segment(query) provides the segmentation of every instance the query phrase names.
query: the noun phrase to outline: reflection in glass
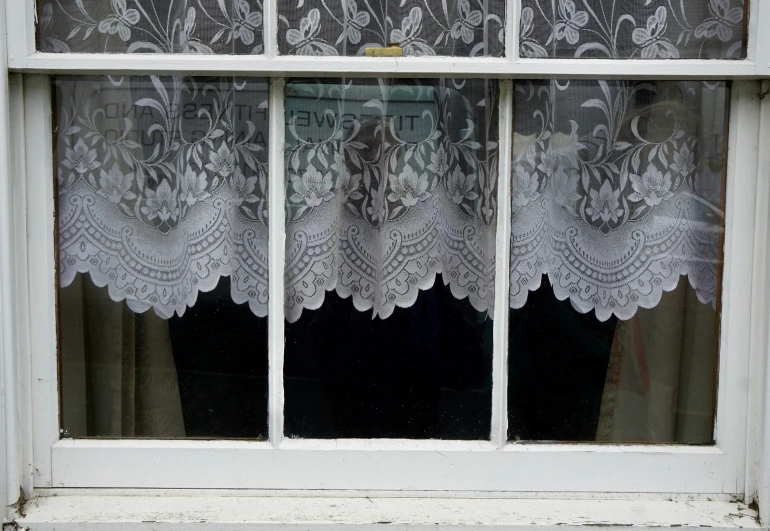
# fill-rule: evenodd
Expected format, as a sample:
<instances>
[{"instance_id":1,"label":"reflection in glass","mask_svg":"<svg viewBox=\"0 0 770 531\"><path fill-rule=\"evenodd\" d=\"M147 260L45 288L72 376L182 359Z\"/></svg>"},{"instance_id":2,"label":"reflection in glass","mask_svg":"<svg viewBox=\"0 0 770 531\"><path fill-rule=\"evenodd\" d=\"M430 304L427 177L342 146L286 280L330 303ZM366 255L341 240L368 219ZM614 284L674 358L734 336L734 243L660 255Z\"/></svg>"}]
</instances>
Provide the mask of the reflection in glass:
<instances>
[{"instance_id":1,"label":"reflection in glass","mask_svg":"<svg viewBox=\"0 0 770 531\"><path fill-rule=\"evenodd\" d=\"M263 437L266 433L267 389L267 340L265 324L267 309L267 85L264 80L144 76L114 77L59 77L55 79L58 249L59 257L62 433L66 436L157 437Z\"/></svg>"},{"instance_id":2,"label":"reflection in glass","mask_svg":"<svg viewBox=\"0 0 770 531\"><path fill-rule=\"evenodd\" d=\"M523 81L516 84L512 217L509 367L509 437L513 439L704 443L713 442L719 297L724 212L723 181L729 87L723 82Z\"/></svg>"},{"instance_id":3,"label":"reflection in glass","mask_svg":"<svg viewBox=\"0 0 770 531\"><path fill-rule=\"evenodd\" d=\"M286 85L287 252L286 263L286 423L288 434L301 437L397 437L488 438L490 403L479 398L488 395L490 342L486 340L493 297L497 170L497 84L480 80L393 81L387 80L345 80L335 81L293 81ZM379 426L374 421L380 411L391 419Z\"/></svg>"},{"instance_id":4,"label":"reflection in glass","mask_svg":"<svg viewBox=\"0 0 770 531\"><path fill-rule=\"evenodd\" d=\"M502 0L445 0L438 4L423 0L349 0L338 2L308 0L297 6L279 2L279 21L278 36L280 53L285 55L346 56L362 56L367 48L379 48L394 44L400 45L404 56L438 55L464 57L503 56L505 52L505 34L506 2Z\"/></svg>"}]
</instances>

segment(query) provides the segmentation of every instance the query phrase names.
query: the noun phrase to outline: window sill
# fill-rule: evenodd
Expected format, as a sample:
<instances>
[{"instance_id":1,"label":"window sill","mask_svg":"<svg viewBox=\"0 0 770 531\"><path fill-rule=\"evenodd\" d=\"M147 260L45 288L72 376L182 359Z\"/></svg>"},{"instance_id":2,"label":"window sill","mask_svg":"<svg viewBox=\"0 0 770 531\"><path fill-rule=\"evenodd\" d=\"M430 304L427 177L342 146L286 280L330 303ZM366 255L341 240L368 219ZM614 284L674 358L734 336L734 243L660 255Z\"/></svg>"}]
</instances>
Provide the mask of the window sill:
<instances>
[{"instance_id":1,"label":"window sill","mask_svg":"<svg viewBox=\"0 0 770 531\"><path fill-rule=\"evenodd\" d=\"M19 527L33 531L106 530L169 530L180 531L189 529L254 531L271 529L324 530L350 529L363 530L387 525L389 529L476 529L493 528L498 531L520 529L570 529L634 527L638 529L676 527L691 529L709 527L711 531L760 528L756 512L741 502L719 500L611 498L598 494L584 495L582 499L526 497L514 498L427 497L365 496L360 493L324 495L309 493L266 495L242 492L216 495L204 492L162 491L119 492L55 489L43 491L25 505L24 516L16 521Z\"/></svg>"}]
</instances>

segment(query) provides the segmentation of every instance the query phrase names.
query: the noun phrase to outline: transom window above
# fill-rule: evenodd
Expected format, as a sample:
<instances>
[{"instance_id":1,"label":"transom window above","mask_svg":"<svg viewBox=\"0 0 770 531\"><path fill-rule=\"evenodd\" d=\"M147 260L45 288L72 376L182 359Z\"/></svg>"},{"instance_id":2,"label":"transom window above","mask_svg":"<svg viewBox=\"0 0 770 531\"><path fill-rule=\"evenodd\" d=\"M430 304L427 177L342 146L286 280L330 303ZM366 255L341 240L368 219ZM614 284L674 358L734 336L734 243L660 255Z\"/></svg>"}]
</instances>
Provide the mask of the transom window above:
<instances>
[{"instance_id":1,"label":"transom window above","mask_svg":"<svg viewBox=\"0 0 770 531\"><path fill-rule=\"evenodd\" d=\"M738 59L746 58L747 7L742 0L655 0L643 3L630 0L522 0L520 9L519 46L521 58ZM280 55L361 56L371 50L397 46L399 56L504 57L509 6L502 0L453 0L440 3L425 1L356 0L278 2L276 37ZM59 0L38 2L38 49L47 52L229 54L263 54L264 21L262 0Z\"/></svg>"}]
</instances>

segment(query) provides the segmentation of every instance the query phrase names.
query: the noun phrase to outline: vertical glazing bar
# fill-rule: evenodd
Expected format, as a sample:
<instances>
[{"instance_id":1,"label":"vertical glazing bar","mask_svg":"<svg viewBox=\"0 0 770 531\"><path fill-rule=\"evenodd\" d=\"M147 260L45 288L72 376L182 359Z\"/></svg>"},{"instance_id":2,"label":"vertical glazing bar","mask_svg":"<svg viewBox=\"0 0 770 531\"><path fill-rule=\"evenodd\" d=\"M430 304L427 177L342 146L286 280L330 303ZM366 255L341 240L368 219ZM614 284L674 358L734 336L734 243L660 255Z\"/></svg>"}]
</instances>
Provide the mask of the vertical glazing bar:
<instances>
[{"instance_id":1,"label":"vertical glazing bar","mask_svg":"<svg viewBox=\"0 0 770 531\"><path fill-rule=\"evenodd\" d=\"M269 361L269 429L270 440L274 447L279 447L283 437L284 388L283 384L284 328L284 273L285 251L285 232L284 209L285 205L284 166L284 146L285 142L284 121L284 94L285 80L281 78L271 79L269 118L270 122L269 155L268 170L269 176L269 287L268 323Z\"/></svg>"},{"instance_id":2,"label":"vertical glazing bar","mask_svg":"<svg viewBox=\"0 0 770 531\"><path fill-rule=\"evenodd\" d=\"M747 32L747 60L755 63L757 68L757 74L766 75L770 70L770 32L766 31L770 24L770 2L763 0L754 0L747 2L749 6L748 14L744 15L748 17ZM765 31L760 31L761 27Z\"/></svg>"},{"instance_id":3,"label":"vertical glazing bar","mask_svg":"<svg viewBox=\"0 0 770 531\"><path fill-rule=\"evenodd\" d=\"M16 516L10 505L14 503L21 486L21 421L19 404L18 356L15 345L14 299L13 256L13 234L11 230L13 219L13 208L10 175L10 150L9 91L6 58L6 42L0 40L0 116L0 203L2 207L0 221L0 421L3 425L0 429L0 453L0 464L3 477L1 489L3 506L3 522L13 520ZM6 32L5 13L0 11L0 31Z\"/></svg>"},{"instance_id":4,"label":"vertical glazing bar","mask_svg":"<svg viewBox=\"0 0 770 531\"><path fill-rule=\"evenodd\" d=\"M510 237L510 225L511 207L510 203L513 125L513 82L509 80L500 80L499 156L498 203L496 241L495 304L494 313L493 370L491 441L497 448L502 448L507 440L507 393L509 289Z\"/></svg>"},{"instance_id":5,"label":"vertical glazing bar","mask_svg":"<svg viewBox=\"0 0 770 531\"><path fill-rule=\"evenodd\" d=\"M760 122L760 83L754 80L742 80L732 82L730 102L725 202L723 262L720 309L719 362L716 420L714 435L717 447L728 456L742 491L746 475L748 394L745 379L739 374L738 367L747 367L756 334L752 333L752 307L758 287L754 285L755 249L761 249L755 245L757 202L757 176Z\"/></svg>"},{"instance_id":6,"label":"vertical glazing bar","mask_svg":"<svg viewBox=\"0 0 770 531\"><path fill-rule=\"evenodd\" d=\"M521 0L512 0L507 2L506 21L506 32L505 37L506 57L513 62L519 62L519 41L518 36L521 5Z\"/></svg>"},{"instance_id":7,"label":"vertical glazing bar","mask_svg":"<svg viewBox=\"0 0 770 531\"><path fill-rule=\"evenodd\" d=\"M278 28L278 15L277 10L278 0L263 0L263 24L264 54L268 59L272 59L278 55L278 46L277 42Z\"/></svg>"},{"instance_id":8,"label":"vertical glazing bar","mask_svg":"<svg viewBox=\"0 0 770 531\"><path fill-rule=\"evenodd\" d=\"M770 334L768 324L770 320L770 257L766 251L765 262L764 281L761 285L764 293L763 301L765 305L760 315L765 322L759 324L763 332L763 341L759 344L760 350L756 356L760 369L753 373L764 385L756 384L758 398L755 409L749 411L749 417L759 424L758 429L762 430L757 438L761 441L761 448L757 448L753 454L759 457L758 463L747 461L747 467L752 467L752 474L758 476L756 480L751 486L756 486L757 498L760 520L766 522L770 519L770 416L768 412L770 408ZM766 200L764 204L765 224L770 216L768 209L770 193L768 183L770 183L770 150L759 148L758 182L762 182L765 189L765 196L757 194L757 201ZM770 146L770 99L766 95L761 101L759 146ZM766 227L763 245L764 250L770 249L770 231ZM770 80L764 80L761 85L761 93L766 94L770 93ZM749 425L749 434L754 434L753 425ZM753 492L748 488L745 492ZM765 12L770 14L770 8Z\"/></svg>"},{"instance_id":9,"label":"vertical glazing bar","mask_svg":"<svg viewBox=\"0 0 770 531\"><path fill-rule=\"evenodd\" d=\"M51 447L59 438L59 413L56 308L57 270L54 251L56 230L54 184L54 165L52 145L53 133L51 79L43 75L24 76L24 132L25 136L26 240L27 255L26 259L28 286L28 322L34 323L34 333L29 334L28 349L32 356L31 374L33 447L34 467L34 487L39 488L51 487L53 483L51 463Z\"/></svg>"},{"instance_id":10,"label":"vertical glazing bar","mask_svg":"<svg viewBox=\"0 0 770 531\"><path fill-rule=\"evenodd\" d=\"M758 157L754 243L754 259L751 302L752 308L749 398L747 421L748 441L744 492L757 494L755 500L759 505L760 517L766 521L770 516L770 509L766 507L770 501L770 422L766 413L770 407L770 388L767 384L770 371L768 352L770 348L768 323L770 315L770 245L770 150L761 147L770 145L770 99L766 96L760 102L759 116ZM770 79L761 82L760 95L770 91Z\"/></svg>"},{"instance_id":11,"label":"vertical glazing bar","mask_svg":"<svg viewBox=\"0 0 770 531\"><path fill-rule=\"evenodd\" d=\"M28 56L34 52L36 47L35 36L36 29L35 24L36 15L35 10L36 4L35 0L2 0L0 4L0 9L4 10L8 22L5 33L8 62L11 68L22 68L26 66ZM6 50L2 50L5 55Z\"/></svg>"},{"instance_id":12,"label":"vertical glazing bar","mask_svg":"<svg viewBox=\"0 0 770 531\"><path fill-rule=\"evenodd\" d=\"M9 177L13 206L13 256L14 299L15 345L17 357L17 376L19 380L19 414L21 419L30 418L37 418L38 413L42 416L46 416L48 412L38 412L32 410L33 401L30 340L31 332L28 299L28 264L27 219L26 136L27 124L25 120L23 78L22 74L10 74L8 79L9 93L9 109L10 129L13 133L10 139L10 172ZM22 422L20 439L22 460L21 488L26 493L32 493L34 479L33 474L39 474L40 469L33 466L34 450L33 430ZM41 131L41 138L45 139L44 145L50 147L52 131ZM48 422L55 429L59 428L52 422ZM51 179L51 194L53 190L53 179Z\"/></svg>"}]
</instances>

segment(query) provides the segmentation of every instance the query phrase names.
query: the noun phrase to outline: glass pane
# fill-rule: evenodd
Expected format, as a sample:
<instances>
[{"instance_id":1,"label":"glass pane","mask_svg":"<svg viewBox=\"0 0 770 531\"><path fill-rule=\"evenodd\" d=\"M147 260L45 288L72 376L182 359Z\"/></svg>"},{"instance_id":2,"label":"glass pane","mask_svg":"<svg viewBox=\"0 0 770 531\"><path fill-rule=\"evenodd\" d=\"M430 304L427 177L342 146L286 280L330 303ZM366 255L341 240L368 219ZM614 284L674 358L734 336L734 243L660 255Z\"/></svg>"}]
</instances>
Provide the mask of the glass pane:
<instances>
[{"instance_id":1,"label":"glass pane","mask_svg":"<svg viewBox=\"0 0 770 531\"><path fill-rule=\"evenodd\" d=\"M287 235L285 392L286 431L289 436L323 438L368 437L489 439L491 413L491 313L493 301L497 171L497 85L484 80L375 80L293 81L286 86Z\"/></svg>"},{"instance_id":2,"label":"glass pane","mask_svg":"<svg viewBox=\"0 0 770 531\"><path fill-rule=\"evenodd\" d=\"M438 55L467 57L484 56L504 56L506 0L445 0L440 3L417 0L345 0L338 2L308 0L295 5L288 3L279 3L279 50L282 55L364 55L366 48L381 48L396 42L402 49L404 56Z\"/></svg>"},{"instance_id":3,"label":"glass pane","mask_svg":"<svg viewBox=\"0 0 770 531\"><path fill-rule=\"evenodd\" d=\"M716 394L719 299L724 217L724 177L729 86L722 82L545 81L516 82L515 116L509 355L509 437L514 440L547 440L681 443L712 443Z\"/></svg>"},{"instance_id":4,"label":"glass pane","mask_svg":"<svg viewBox=\"0 0 770 531\"><path fill-rule=\"evenodd\" d=\"M747 5L741 0L616 0L522 0L520 32L520 57L579 58L682 59L742 59L746 57L746 40Z\"/></svg>"},{"instance_id":5,"label":"glass pane","mask_svg":"<svg viewBox=\"0 0 770 531\"><path fill-rule=\"evenodd\" d=\"M43 0L37 2L38 30L37 48L44 52L67 53L170 53L263 54L263 39L262 0Z\"/></svg>"},{"instance_id":6,"label":"glass pane","mask_svg":"<svg viewBox=\"0 0 770 531\"><path fill-rule=\"evenodd\" d=\"M135 77L59 77L55 79L55 151L58 178L59 332L61 359L61 428L64 437L265 437L267 432L267 80L139 76Z\"/></svg>"}]
</instances>

